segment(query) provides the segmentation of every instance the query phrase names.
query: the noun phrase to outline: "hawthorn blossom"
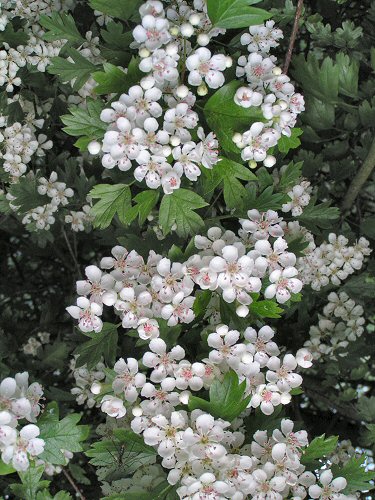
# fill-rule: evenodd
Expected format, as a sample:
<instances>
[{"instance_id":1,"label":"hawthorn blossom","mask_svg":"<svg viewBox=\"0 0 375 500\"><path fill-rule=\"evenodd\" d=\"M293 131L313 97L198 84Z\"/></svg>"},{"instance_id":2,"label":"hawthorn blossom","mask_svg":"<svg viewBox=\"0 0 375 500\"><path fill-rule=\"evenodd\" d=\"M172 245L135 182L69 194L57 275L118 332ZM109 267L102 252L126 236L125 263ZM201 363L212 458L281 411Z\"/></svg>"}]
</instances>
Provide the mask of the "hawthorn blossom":
<instances>
[{"instance_id":1,"label":"hawthorn blossom","mask_svg":"<svg viewBox=\"0 0 375 500\"><path fill-rule=\"evenodd\" d=\"M210 88L216 89L222 86L225 80L223 73L227 66L226 56L223 54L219 54L212 56L210 50L204 47L200 47L186 59L186 66L189 71L188 81L191 85L198 86L205 80L205 81Z\"/></svg>"},{"instance_id":2,"label":"hawthorn blossom","mask_svg":"<svg viewBox=\"0 0 375 500\"><path fill-rule=\"evenodd\" d=\"M94 302L90 302L86 297L78 297L76 302L77 306L70 306L66 308L67 312L74 318L79 320L78 327L84 332L100 332L103 325L102 321L99 316L101 316L103 311L102 306Z\"/></svg>"}]
</instances>

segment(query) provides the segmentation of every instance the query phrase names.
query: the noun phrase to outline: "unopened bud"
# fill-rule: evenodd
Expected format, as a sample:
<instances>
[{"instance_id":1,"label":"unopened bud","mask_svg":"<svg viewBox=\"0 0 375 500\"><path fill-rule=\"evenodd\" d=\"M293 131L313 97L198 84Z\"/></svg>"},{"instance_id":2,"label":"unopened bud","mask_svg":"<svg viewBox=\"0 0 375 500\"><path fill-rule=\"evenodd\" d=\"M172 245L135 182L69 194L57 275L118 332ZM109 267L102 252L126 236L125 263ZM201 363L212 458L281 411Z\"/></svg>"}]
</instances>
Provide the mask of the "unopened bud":
<instances>
[{"instance_id":1,"label":"unopened bud","mask_svg":"<svg viewBox=\"0 0 375 500\"><path fill-rule=\"evenodd\" d=\"M145 47L139 49L139 56L142 58L146 58L150 56L150 51Z\"/></svg>"},{"instance_id":2,"label":"unopened bud","mask_svg":"<svg viewBox=\"0 0 375 500\"><path fill-rule=\"evenodd\" d=\"M203 96L207 95L208 91L208 89L205 83L201 83L198 87L197 89L197 93L199 96Z\"/></svg>"}]
</instances>

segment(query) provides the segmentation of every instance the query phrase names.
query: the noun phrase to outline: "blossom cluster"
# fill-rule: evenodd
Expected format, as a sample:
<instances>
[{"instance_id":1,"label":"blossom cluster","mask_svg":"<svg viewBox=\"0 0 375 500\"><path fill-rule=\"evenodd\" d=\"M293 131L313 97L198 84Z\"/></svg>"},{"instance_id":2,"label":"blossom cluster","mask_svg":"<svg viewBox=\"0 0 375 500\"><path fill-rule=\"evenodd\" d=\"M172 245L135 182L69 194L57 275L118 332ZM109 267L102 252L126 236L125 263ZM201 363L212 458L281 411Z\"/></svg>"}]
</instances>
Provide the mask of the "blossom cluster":
<instances>
[{"instance_id":1,"label":"blossom cluster","mask_svg":"<svg viewBox=\"0 0 375 500\"><path fill-rule=\"evenodd\" d=\"M213 54L206 46L212 37L226 30L212 29L204 2L194 2L194 11L184 2L177 2L176 6L165 9L160 1L148 0L140 7L141 23L132 31L135 41L132 46L138 48L141 59L139 69L147 74L141 81L101 113L101 120L109 125L102 143L93 140L89 145L89 150L93 155L102 152L102 166L110 169L117 167L124 172L134 168L134 176L137 181L145 181L148 188L155 189L161 186L167 195L180 187L183 174L191 181L196 181L201 174L201 168L213 168L218 161L218 143L212 131L206 136L194 107L196 100L193 90L195 86L199 96L207 94L208 88L217 89L225 84L224 70L232 65L232 59L224 54ZM290 136L298 114L304 109L302 96L296 93L288 77L280 72L274 63L274 58L264 57L268 50L277 45L277 40L282 37L281 31L274 28L274 21L268 21L265 26L254 26L241 39L251 53L247 63L244 55L238 60L237 76L241 77L246 74L248 85L238 89L234 99L235 104L242 107L259 106L262 111L264 122L256 122L243 134L236 133L233 139L241 150L243 160L262 161L269 167L275 164L275 158L266 152L276 145L282 134ZM179 70L181 62L188 74L186 83ZM194 50L190 40L194 36L200 47ZM305 186L292 194L300 199ZM164 111L160 102L162 95L168 109ZM192 139L193 134L199 137L200 143Z\"/></svg>"},{"instance_id":2,"label":"blossom cluster","mask_svg":"<svg viewBox=\"0 0 375 500\"><path fill-rule=\"evenodd\" d=\"M305 256L298 259L297 266L304 284L309 284L313 290L317 291L330 283L337 286L341 284L347 277L362 268L366 257L372 252L369 246L369 241L362 237L353 245L349 245L349 240L344 236L331 233L328 236L328 241L325 241L320 245L309 249Z\"/></svg>"},{"instance_id":3,"label":"blossom cluster","mask_svg":"<svg viewBox=\"0 0 375 500\"><path fill-rule=\"evenodd\" d=\"M305 347L309 349L315 359L328 356L334 360L337 351L337 355L344 356L347 354L347 348L350 342L354 341L363 334L365 321L363 307L350 298L345 292L331 292L328 296L328 302L323 309L323 314L319 315L319 319L318 324L310 326L310 339L305 342Z\"/></svg>"},{"instance_id":4,"label":"blossom cluster","mask_svg":"<svg viewBox=\"0 0 375 500\"><path fill-rule=\"evenodd\" d=\"M296 93L294 87L290 80L275 63L275 57L268 55L271 49L278 46L278 40L283 37L282 31L275 27L274 21L267 21L264 26L251 26L248 33L244 33L241 37L241 44L247 46L248 56L242 55L238 58L236 72L238 78L245 77L246 85L240 87L236 92L235 99L236 104L245 108L256 107L260 108L264 120L253 123L249 129L243 133L236 133L232 139L241 150L242 160L249 160L254 163L263 162L266 167L272 167L276 162L276 158L267 152L275 146L283 135L290 137L298 115L304 110L304 100L302 94Z\"/></svg>"},{"instance_id":5,"label":"blossom cluster","mask_svg":"<svg viewBox=\"0 0 375 500\"><path fill-rule=\"evenodd\" d=\"M6 42L0 52L0 84L8 94L6 100L8 106L17 106L24 119L17 121L6 114L0 115L0 154L1 166L10 185L17 183L22 176L34 176L34 163L40 167L40 159L53 147L53 143L42 130L50 117L51 108L54 104L54 98L46 98L42 100L30 100L24 97L20 69L32 67L39 73L45 73L53 57L57 56L67 40L46 41L44 38L45 32L40 23L41 16L50 16L57 11L62 11L72 8L76 2L69 0L49 0L26 2L22 0L3 1L0 10L0 31L4 31L16 19L21 18L25 23L23 35L28 42L11 48ZM15 197L8 191L5 198L9 203L10 208L20 215L21 221L29 231L48 230L56 221L57 209L58 205L67 205L66 197L77 206L76 200L70 187L61 188L60 182L55 195L61 199L49 195L52 202L37 206L27 212L18 208ZM87 226L91 224L90 201L79 210L70 210L65 216L66 210L59 219L61 223L69 224L73 231L84 231ZM99 39L90 32L86 32L85 40L77 50L81 55L93 62L101 62L98 47ZM85 98L91 95L96 84L91 77L78 92L78 96L69 96L67 100L64 94L58 96L61 100L85 106ZM56 174L52 170L50 182ZM35 192L40 194L40 185Z\"/></svg>"},{"instance_id":6,"label":"blossom cluster","mask_svg":"<svg viewBox=\"0 0 375 500\"><path fill-rule=\"evenodd\" d=\"M45 441L39 437L41 431L35 422L41 410L40 404L43 394L43 390L39 383L35 382L29 385L29 376L27 372L17 373L14 378L8 377L3 379L0 384L0 446L1 458L4 463L10 464L18 471L25 471L29 466L29 461L34 459L44 451ZM25 421L31 422L23 425L19 429L19 424Z\"/></svg>"},{"instance_id":7,"label":"blossom cluster","mask_svg":"<svg viewBox=\"0 0 375 500\"><path fill-rule=\"evenodd\" d=\"M288 244L282 237L284 232L280 224L282 220L276 212L270 210L265 213L250 209L247 219L240 219L241 227L238 237L231 231L222 231L218 226L208 230L207 236L195 236L195 244L199 252L193 255L184 263L172 262L151 250L146 260L134 250L130 252L120 245L112 248L112 257L103 257L99 267L91 265L85 269L86 280L77 281L78 305L67 307L68 312L79 321L79 328L85 332L102 330L102 321L103 305L113 306L116 313L121 317L123 328L137 328L141 338L146 339L158 336L158 323L152 318L164 318L170 327L180 323L190 323L194 318L193 306L194 300L193 292L195 287L219 293L226 303L236 303L236 313L243 318L248 315L250 306L253 301L251 294L261 292L262 280L267 276L269 284L264 291L265 299L273 299L282 304L288 301L292 295L301 291L302 283L297 277L296 256L287 250Z\"/></svg>"}]
</instances>

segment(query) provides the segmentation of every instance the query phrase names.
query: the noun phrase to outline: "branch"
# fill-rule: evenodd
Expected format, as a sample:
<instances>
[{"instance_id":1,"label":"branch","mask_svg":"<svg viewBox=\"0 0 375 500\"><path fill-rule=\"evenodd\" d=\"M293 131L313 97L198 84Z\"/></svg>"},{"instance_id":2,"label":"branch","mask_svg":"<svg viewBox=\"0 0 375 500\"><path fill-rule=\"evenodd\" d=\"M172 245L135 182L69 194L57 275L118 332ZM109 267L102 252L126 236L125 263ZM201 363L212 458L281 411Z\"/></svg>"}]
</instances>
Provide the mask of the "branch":
<instances>
[{"instance_id":1,"label":"branch","mask_svg":"<svg viewBox=\"0 0 375 500\"><path fill-rule=\"evenodd\" d=\"M341 208L344 213L350 211L361 189L367 180L370 176L375 166L375 138L374 138L367 156L362 166L358 171L356 175L353 179L344 198Z\"/></svg>"},{"instance_id":2,"label":"branch","mask_svg":"<svg viewBox=\"0 0 375 500\"><path fill-rule=\"evenodd\" d=\"M73 479L65 468L62 468L62 471L64 475L68 481L75 491L76 492L76 496L82 500L86 500L77 484L75 483Z\"/></svg>"},{"instance_id":3,"label":"branch","mask_svg":"<svg viewBox=\"0 0 375 500\"><path fill-rule=\"evenodd\" d=\"M287 74L290 64L294 47L299 26L299 21L302 13L303 7L303 0L298 0L293 27L289 43L288 51L287 52L283 71L285 75L286 74Z\"/></svg>"}]
</instances>

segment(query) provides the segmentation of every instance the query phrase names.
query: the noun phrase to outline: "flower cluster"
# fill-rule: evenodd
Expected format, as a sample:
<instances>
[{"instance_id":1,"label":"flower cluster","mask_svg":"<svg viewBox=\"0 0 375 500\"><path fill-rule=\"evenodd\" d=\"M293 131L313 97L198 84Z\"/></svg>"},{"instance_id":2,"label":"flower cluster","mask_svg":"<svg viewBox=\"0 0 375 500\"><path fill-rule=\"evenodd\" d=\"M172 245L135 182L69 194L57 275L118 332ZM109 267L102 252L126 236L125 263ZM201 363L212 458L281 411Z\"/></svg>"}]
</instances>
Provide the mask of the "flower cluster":
<instances>
[{"instance_id":1,"label":"flower cluster","mask_svg":"<svg viewBox=\"0 0 375 500\"><path fill-rule=\"evenodd\" d=\"M304 284L310 284L313 290L319 290L330 283L337 286L350 275L362 268L366 256L370 255L371 251L368 240L362 237L353 245L349 245L348 239L344 236L331 233L328 236L328 241L325 241L320 245L309 250L305 256L298 259L297 266Z\"/></svg>"},{"instance_id":2,"label":"flower cluster","mask_svg":"<svg viewBox=\"0 0 375 500\"><path fill-rule=\"evenodd\" d=\"M304 100L302 95L296 92L288 76L282 73L281 69L276 66L274 57L269 55L270 50L278 45L278 40L283 36L281 30L274 27L274 21L268 21L265 26L253 26L249 28L249 32L241 35L241 44L247 46L249 56L241 55L237 62L236 74L238 78L245 77L247 84L238 89L235 96L235 103L243 108L258 107L263 115L263 121L254 122L249 129L243 133L236 133L232 139L241 150L242 160L250 160L255 166L257 162L262 162L267 167L271 167L277 162L273 155L268 154L268 150L276 146L282 135L290 137L298 115L304 110Z\"/></svg>"},{"instance_id":3,"label":"flower cluster","mask_svg":"<svg viewBox=\"0 0 375 500\"><path fill-rule=\"evenodd\" d=\"M72 358L70 368L75 381L74 386L71 390L71 392L76 398L77 404L81 405L85 404L89 409L96 405L95 396L96 388L100 387L99 383L105 379L105 365L100 361L93 370L88 370L86 365L76 367L76 358Z\"/></svg>"},{"instance_id":4,"label":"flower cluster","mask_svg":"<svg viewBox=\"0 0 375 500\"><path fill-rule=\"evenodd\" d=\"M43 439L39 438L40 430L35 422L40 412L40 403L43 393L42 387L37 383L29 384L27 371L22 373L17 373L14 378L8 377L2 380L0 384L0 446L1 458L4 463L11 464L17 471L25 471L29 466L29 461L34 459L43 452L45 443ZM31 422L18 429L19 423L25 420Z\"/></svg>"},{"instance_id":5,"label":"flower cluster","mask_svg":"<svg viewBox=\"0 0 375 500\"><path fill-rule=\"evenodd\" d=\"M38 332L37 334L37 338L35 337L29 337L28 341L23 345L22 349L25 354L33 356L36 356L39 348L40 347L44 344L48 344L50 341L50 333L48 332Z\"/></svg>"},{"instance_id":6,"label":"flower cluster","mask_svg":"<svg viewBox=\"0 0 375 500\"><path fill-rule=\"evenodd\" d=\"M306 341L305 346L312 352L314 359L318 359L322 356L329 356L334 359L336 352L341 356L346 356L349 343L354 341L363 334L365 321L363 307L350 298L345 292L331 292L328 296L328 302L323 309L323 314L319 316L318 324L310 327L310 340Z\"/></svg>"},{"instance_id":7,"label":"flower cluster","mask_svg":"<svg viewBox=\"0 0 375 500\"><path fill-rule=\"evenodd\" d=\"M237 236L231 231L223 231L218 227L209 229L207 236L195 236L195 244L199 251L183 263L173 262L151 251L146 261L135 251L129 251L120 245L112 248L112 257L103 257L99 267L89 265L85 270L86 280L77 281L78 305L67 307L68 312L79 321L80 330L87 332L101 330L103 305L113 306L116 313L121 316L123 328L137 328L141 338L146 339L158 336L158 324L153 318L164 318L170 327L179 323L189 323L195 318L192 308L194 301L193 292L195 286L220 294L226 303L235 303L238 316L244 317L248 315L250 305L253 301L251 294L260 292L262 287L262 279L268 277L269 284L264 291L265 299L273 299L282 304L288 301L292 295L300 292L303 283L297 278L296 259L294 254L287 251L288 244L282 237L284 233L280 224L282 220L274 210L263 213L251 209L248 213L249 219L240 219L242 228Z\"/></svg>"}]
</instances>

